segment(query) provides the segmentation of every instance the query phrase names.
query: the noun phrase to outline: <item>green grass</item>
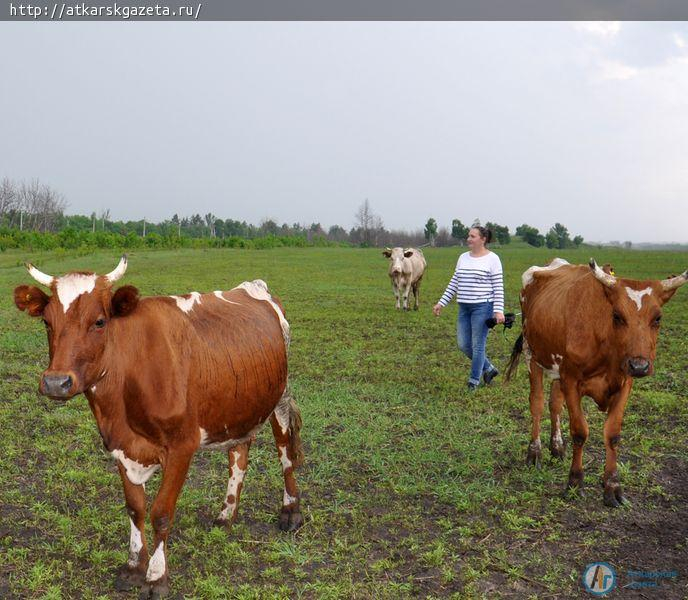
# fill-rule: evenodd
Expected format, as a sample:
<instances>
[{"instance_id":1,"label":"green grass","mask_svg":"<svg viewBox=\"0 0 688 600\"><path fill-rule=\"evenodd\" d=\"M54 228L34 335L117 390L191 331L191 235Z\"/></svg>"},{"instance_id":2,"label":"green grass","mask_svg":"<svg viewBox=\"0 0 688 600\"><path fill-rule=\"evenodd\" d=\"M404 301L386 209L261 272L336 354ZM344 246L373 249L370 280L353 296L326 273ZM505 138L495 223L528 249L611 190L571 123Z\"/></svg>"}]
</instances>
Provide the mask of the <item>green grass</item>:
<instances>
[{"instance_id":1,"label":"green grass","mask_svg":"<svg viewBox=\"0 0 688 600\"><path fill-rule=\"evenodd\" d=\"M132 252L124 283L136 285L144 295L228 289L247 279L263 278L284 303L292 329L290 364L292 386L303 414L307 464L298 472L306 524L297 534L281 534L275 525L282 494L280 467L267 429L252 448L237 524L230 533L211 527L226 486L226 460L222 452L198 454L179 502L168 553L173 596L192 599L237 598L569 597L581 594L580 575L586 563L602 559L615 565L622 579L625 569L679 570L679 580L662 589L662 597L681 597L688 592L685 583L688 421L686 372L688 367L688 289L681 289L665 309L654 378L638 381L628 406L622 437L620 472L631 506L614 511L604 507L599 483L604 461L601 415L590 400L584 400L591 433L585 454L587 484L584 498L562 498L570 456L562 463L545 457L540 471L524 466L529 424L525 368L509 386L496 385L467 396L465 389L469 364L456 350L454 309L435 319L430 311L453 272L457 249L427 249L428 270L421 288L421 311L397 312L380 250L305 249ZM87 255L62 251L31 256L17 252L0 254L0 312L3 324L0 344L0 598L135 598L113 592L114 571L126 560L129 531L120 483L112 459L106 454L84 397L59 404L37 394L38 377L48 360L43 325L14 309L12 287L31 281L21 263L28 258L53 275L76 269L111 270L119 257L103 252ZM688 268L688 253L594 250L598 263L613 262L618 276L661 278ZM516 311L521 271L552 258L551 252L516 244L499 250L506 272L507 307ZM497 365L504 365L519 332L491 333L488 350ZM587 262L591 249L563 252L571 262ZM543 442L546 447L549 424L543 420ZM158 477L148 487L154 493Z\"/></svg>"}]
</instances>

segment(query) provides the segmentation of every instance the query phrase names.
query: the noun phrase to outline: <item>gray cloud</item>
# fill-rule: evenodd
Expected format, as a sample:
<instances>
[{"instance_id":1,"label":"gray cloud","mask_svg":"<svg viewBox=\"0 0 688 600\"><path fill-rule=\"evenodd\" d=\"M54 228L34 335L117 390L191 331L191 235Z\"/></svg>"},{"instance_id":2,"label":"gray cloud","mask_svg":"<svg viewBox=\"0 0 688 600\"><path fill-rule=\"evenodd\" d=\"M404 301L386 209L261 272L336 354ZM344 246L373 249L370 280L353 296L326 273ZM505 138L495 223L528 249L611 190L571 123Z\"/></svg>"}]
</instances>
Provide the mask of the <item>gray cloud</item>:
<instances>
[{"instance_id":1,"label":"gray cloud","mask_svg":"<svg viewBox=\"0 0 688 600\"><path fill-rule=\"evenodd\" d=\"M174 214L206 213L255 222L269 216L280 221L351 225L356 208L366 197L389 228L420 228L430 215L447 226L452 218L494 220L513 226L527 222L544 229L557 220L589 239L684 241L688 125L685 120L686 68L666 62L682 53L671 37L685 25L626 23L613 39L599 40L565 23L97 23L91 24L1 23L0 28L0 114L5 115L0 146L1 177L40 178L65 193L72 212L87 213L109 207L114 218L164 219ZM632 78L616 80L599 76L605 61L638 70Z\"/></svg>"}]
</instances>

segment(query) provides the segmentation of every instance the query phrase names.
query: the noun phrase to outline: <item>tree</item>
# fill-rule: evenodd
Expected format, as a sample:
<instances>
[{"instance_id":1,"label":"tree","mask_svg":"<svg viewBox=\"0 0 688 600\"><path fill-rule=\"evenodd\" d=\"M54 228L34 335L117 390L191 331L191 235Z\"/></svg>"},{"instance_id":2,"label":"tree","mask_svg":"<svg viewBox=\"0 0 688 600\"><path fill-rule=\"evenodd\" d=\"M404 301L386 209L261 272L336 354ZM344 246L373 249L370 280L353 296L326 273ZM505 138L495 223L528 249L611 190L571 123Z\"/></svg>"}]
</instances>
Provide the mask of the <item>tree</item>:
<instances>
[{"instance_id":1,"label":"tree","mask_svg":"<svg viewBox=\"0 0 688 600\"><path fill-rule=\"evenodd\" d=\"M426 224L424 229L424 233L425 239L429 242L431 246L435 246L435 242L437 235L438 228L436 220L433 218L429 218Z\"/></svg>"},{"instance_id":2,"label":"tree","mask_svg":"<svg viewBox=\"0 0 688 600\"><path fill-rule=\"evenodd\" d=\"M452 219L452 226L451 237L455 239L462 245L464 244L469 232L469 228L464 225L459 219Z\"/></svg>"},{"instance_id":3,"label":"tree","mask_svg":"<svg viewBox=\"0 0 688 600\"><path fill-rule=\"evenodd\" d=\"M105 230L106 223L109 219L110 217L110 210L109 208L101 211L100 217L101 223L101 228L104 232Z\"/></svg>"},{"instance_id":4,"label":"tree","mask_svg":"<svg viewBox=\"0 0 688 600\"><path fill-rule=\"evenodd\" d=\"M445 227L440 227L438 231L437 236L435 242L437 246L441 247L445 247L450 245L450 239L449 230Z\"/></svg>"},{"instance_id":5,"label":"tree","mask_svg":"<svg viewBox=\"0 0 688 600\"><path fill-rule=\"evenodd\" d=\"M336 242L344 242L348 241L348 235L345 229L338 225L334 225L329 228L327 236L329 240Z\"/></svg>"},{"instance_id":6,"label":"tree","mask_svg":"<svg viewBox=\"0 0 688 600\"><path fill-rule=\"evenodd\" d=\"M279 232L279 227L276 222L272 219L265 218L261 223L259 230L259 235L263 236L270 235L276 236Z\"/></svg>"},{"instance_id":7,"label":"tree","mask_svg":"<svg viewBox=\"0 0 688 600\"><path fill-rule=\"evenodd\" d=\"M364 246L369 246L374 245L379 234L383 229L382 219L373 213L367 197L364 202L359 207L355 216L357 226L351 231L357 231L356 238L360 239L360 244Z\"/></svg>"},{"instance_id":8,"label":"tree","mask_svg":"<svg viewBox=\"0 0 688 600\"><path fill-rule=\"evenodd\" d=\"M582 236L578 235L573 238L573 245L577 248L583 243L584 239ZM627 242L629 245L630 248L630 242Z\"/></svg>"},{"instance_id":9,"label":"tree","mask_svg":"<svg viewBox=\"0 0 688 600\"><path fill-rule=\"evenodd\" d=\"M524 224L516 228L516 234L522 237L523 241L532 246L537 247L542 247L545 243L545 237L540 234L538 229L526 224Z\"/></svg>"},{"instance_id":10,"label":"tree","mask_svg":"<svg viewBox=\"0 0 688 600\"><path fill-rule=\"evenodd\" d=\"M509 231L508 226L502 226L495 223L489 222L484 226L492 232L495 239L502 245L509 244L511 240L510 232Z\"/></svg>"},{"instance_id":11,"label":"tree","mask_svg":"<svg viewBox=\"0 0 688 600\"><path fill-rule=\"evenodd\" d=\"M572 246L572 242L567 228L560 223L556 223L549 231L546 237L546 243L548 248L564 249Z\"/></svg>"},{"instance_id":12,"label":"tree","mask_svg":"<svg viewBox=\"0 0 688 600\"><path fill-rule=\"evenodd\" d=\"M210 237L215 237L216 235L215 222L216 224L217 218L211 213L209 213L204 216L205 223L209 231Z\"/></svg>"}]
</instances>

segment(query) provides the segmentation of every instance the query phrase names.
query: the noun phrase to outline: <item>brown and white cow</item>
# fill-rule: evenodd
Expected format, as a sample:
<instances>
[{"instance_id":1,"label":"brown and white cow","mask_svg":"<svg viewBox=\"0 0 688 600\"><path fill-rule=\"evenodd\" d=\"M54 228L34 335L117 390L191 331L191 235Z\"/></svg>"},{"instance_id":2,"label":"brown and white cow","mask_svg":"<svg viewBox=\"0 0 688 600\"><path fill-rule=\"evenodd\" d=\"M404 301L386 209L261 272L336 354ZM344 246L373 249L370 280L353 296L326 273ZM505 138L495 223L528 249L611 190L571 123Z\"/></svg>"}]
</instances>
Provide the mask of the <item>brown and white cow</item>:
<instances>
[{"instance_id":1,"label":"brown and white cow","mask_svg":"<svg viewBox=\"0 0 688 600\"><path fill-rule=\"evenodd\" d=\"M391 249L387 247L382 254L390 260L388 273L391 280L393 291L396 298L396 308L400 310L400 297L403 303L403 310L409 310L408 298L412 289L415 299L414 310L418 310L419 302L419 287L426 268L426 262L421 249L396 247Z\"/></svg>"},{"instance_id":2,"label":"brown and white cow","mask_svg":"<svg viewBox=\"0 0 688 600\"><path fill-rule=\"evenodd\" d=\"M565 450L560 427L560 414L564 401L568 408L573 455L567 488L579 490L583 480L583 448L588 436L588 427L581 405L582 396L587 395L595 401L599 409L607 413L604 429L606 456L603 480L605 505L618 507L624 500L617 470L617 452L625 407L635 378L653 374L657 338L663 306L688 279L688 270L679 276L663 280L638 280L614 277L610 269L603 270L591 258L590 265L570 265L562 259L556 259L546 267L532 267L523 274L521 300L523 331L514 348L507 373L507 379L513 374L522 351L529 369L532 428L526 462L539 466L541 458L540 422L544 407L543 374L547 373L553 380L549 402L551 422L550 451L553 456L563 458Z\"/></svg>"},{"instance_id":3,"label":"brown and white cow","mask_svg":"<svg viewBox=\"0 0 688 600\"><path fill-rule=\"evenodd\" d=\"M229 291L140 298L136 288L128 285L113 291L112 284L124 275L128 262L124 256L115 270L103 277L89 272L75 272L59 277L50 276L27 264L31 276L52 291L49 296L36 286L21 285L14 290L16 307L42 319L47 329L50 363L40 380L40 393L62 401L83 392L87 398L106 449L114 456L122 481L131 530L128 562L119 572L115 583L118 590L143 586L142 597L158 598L168 590L167 543L177 501L193 456L200 447L226 450L229 460L229 479L227 491L217 522L229 526L235 521L250 446L263 422L270 420L284 476L284 492L279 524L281 530L294 530L304 522L299 507L299 494L293 472L302 460L300 435L301 417L287 387L287 355L289 327L278 299L271 297L263 280L248 281ZM149 511L154 535L150 558L144 530L146 512L145 483L157 469L162 468L162 483Z\"/></svg>"}]
</instances>

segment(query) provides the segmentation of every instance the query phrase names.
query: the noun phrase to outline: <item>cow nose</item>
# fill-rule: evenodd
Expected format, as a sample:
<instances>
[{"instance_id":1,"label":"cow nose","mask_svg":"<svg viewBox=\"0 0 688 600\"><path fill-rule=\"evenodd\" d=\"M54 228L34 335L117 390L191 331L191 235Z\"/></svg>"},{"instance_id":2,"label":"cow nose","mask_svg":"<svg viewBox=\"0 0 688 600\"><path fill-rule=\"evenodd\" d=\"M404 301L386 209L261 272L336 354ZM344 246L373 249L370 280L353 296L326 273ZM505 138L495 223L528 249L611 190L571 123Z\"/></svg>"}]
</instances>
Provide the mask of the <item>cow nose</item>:
<instances>
[{"instance_id":1,"label":"cow nose","mask_svg":"<svg viewBox=\"0 0 688 600\"><path fill-rule=\"evenodd\" d=\"M42 379L41 390L43 394L52 397L68 397L73 384L72 376L64 374L52 374L50 375L44 375Z\"/></svg>"},{"instance_id":2,"label":"cow nose","mask_svg":"<svg viewBox=\"0 0 688 600\"><path fill-rule=\"evenodd\" d=\"M643 377L649 374L650 367L650 363L647 359L640 357L633 357L628 360L628 371L631 376L636 377Z\"/></svg>"}]
</instances>

